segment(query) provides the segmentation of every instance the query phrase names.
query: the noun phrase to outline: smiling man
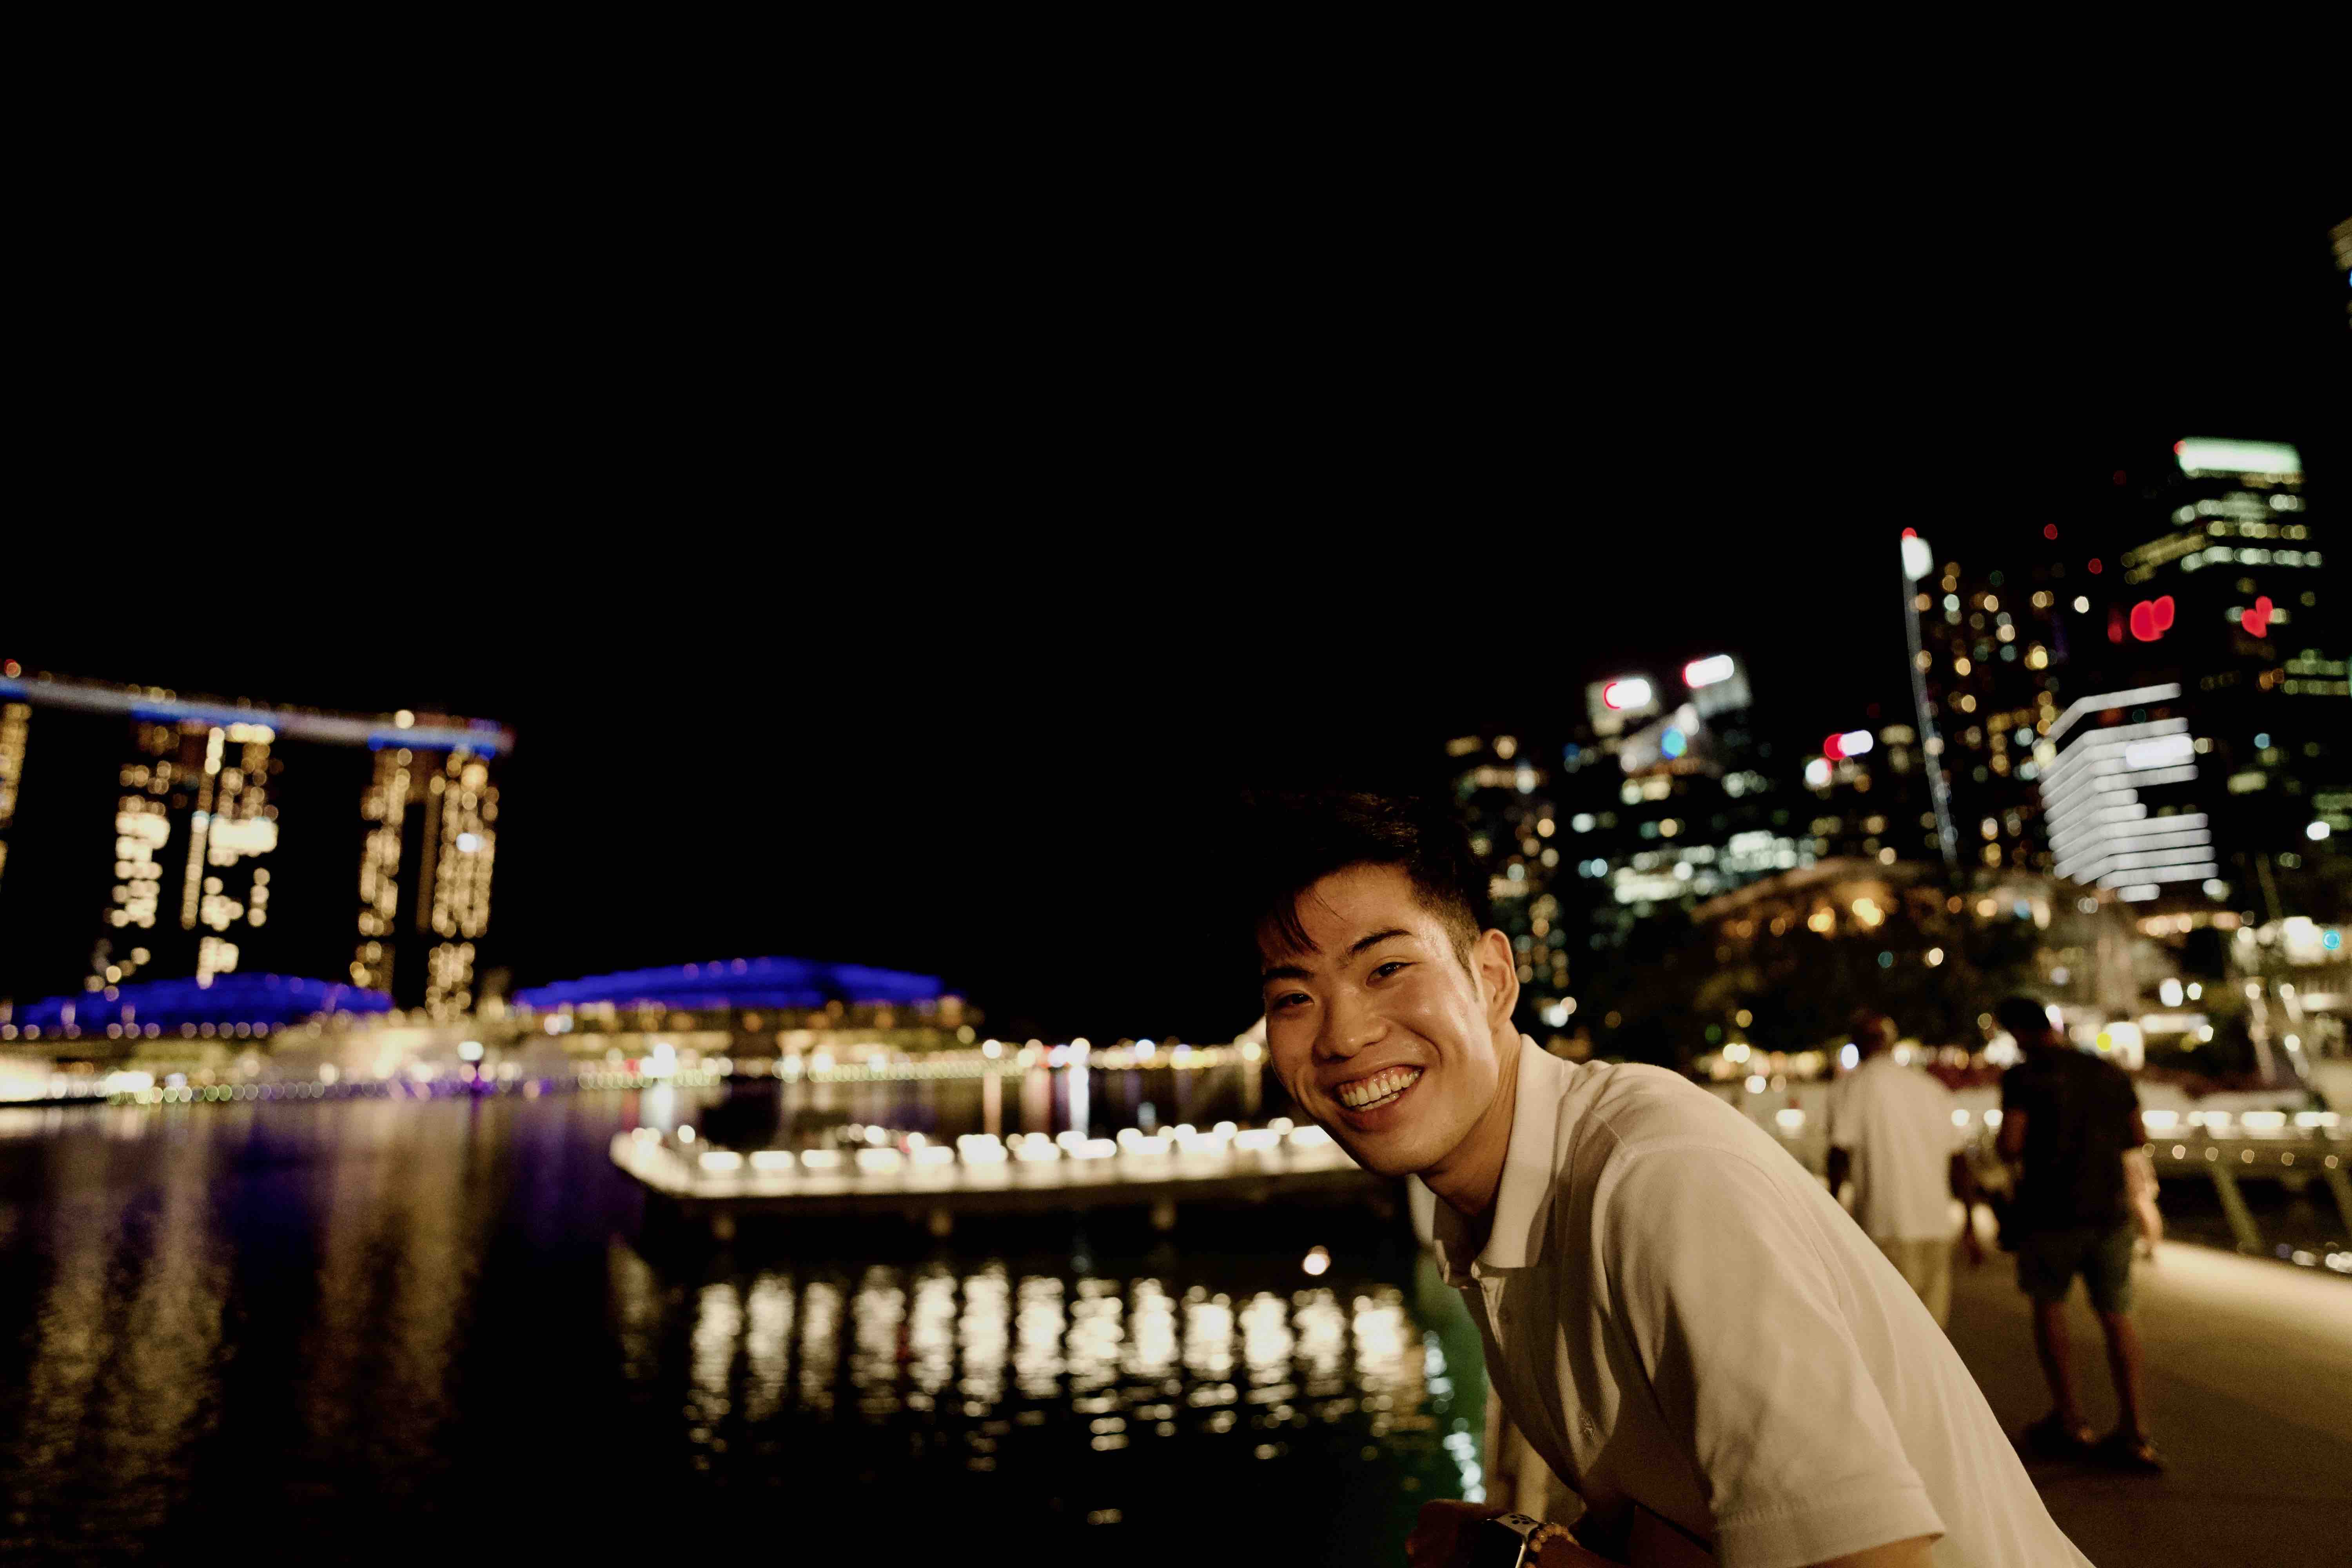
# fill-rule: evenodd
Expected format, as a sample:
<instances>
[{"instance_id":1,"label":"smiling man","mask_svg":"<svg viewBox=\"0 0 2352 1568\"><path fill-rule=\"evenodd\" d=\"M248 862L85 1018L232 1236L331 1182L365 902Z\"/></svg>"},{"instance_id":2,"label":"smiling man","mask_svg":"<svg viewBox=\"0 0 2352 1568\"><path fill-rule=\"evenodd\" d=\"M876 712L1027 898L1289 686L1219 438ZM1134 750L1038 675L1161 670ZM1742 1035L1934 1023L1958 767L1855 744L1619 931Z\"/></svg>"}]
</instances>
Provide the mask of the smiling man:
<instances>
[{"instance_id":1,"label":"smiling man","mask_svg":"<svg viewBox=\"0 0 2352 1568\"><path fill-rule=\"evenodd\" d=\"M2085 1562L2053 1523L1970 1376L1905 1280L1814 1179L1734 1109L1673 1073L1642 1066L1561 1063L1516 1030L1517 963L1507 938L1485 920L1485 883L1458 827L1440 810L1371 795L1325 795L1262 805L1256 930L1272 1060L1293 1099L1370 1170L1420 1176L1436 1194L1438 1261L1480 1325L1491 1384L1530 1443L1587 1505L1574 1533L1542 1530L1527 1561L1558 1565L1716 1560L1738 1567L2077 1564ZM1467 1563L1481 1536L1507 1528L1459 1503L1431 1505L1407 1550L1417 1565Z\"/></svg>"}]
</instances>

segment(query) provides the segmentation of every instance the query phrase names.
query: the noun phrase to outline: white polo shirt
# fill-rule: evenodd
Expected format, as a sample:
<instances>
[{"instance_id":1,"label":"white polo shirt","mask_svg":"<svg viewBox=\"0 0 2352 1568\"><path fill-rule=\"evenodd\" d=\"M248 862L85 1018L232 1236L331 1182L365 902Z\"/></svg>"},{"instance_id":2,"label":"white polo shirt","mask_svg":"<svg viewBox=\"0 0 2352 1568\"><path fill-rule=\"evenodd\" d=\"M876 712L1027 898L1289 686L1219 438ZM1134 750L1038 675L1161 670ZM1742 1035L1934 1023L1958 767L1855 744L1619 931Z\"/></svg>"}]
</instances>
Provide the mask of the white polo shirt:
<instances>
[{"instance_id":1,"label":"white polo shirt","mask_svg":"<svg viewBox=\"0 0 2352 1568\"><path fill-rule=\"evenodd\" d=\"M1965 1145L1966 1133L1952 1122L1957 1101L1944 1087L1925 1071L1899 1065L1884 1051L1861 1063L1831 1089L1827 1109L1828 1139L1834 1147L1850 1151L1856 1199L1853 1216L1873 1240L1950 1240L1955 1234L1948 1172L1950 1155Z\"/></svg>"},{"instance_id":2,"label":"white polo shirt","mask_svg":"<svg viewBox=\"0 0 2352 1568\"><path fill-rule=\"evenodd\" d=\"M1465 1257L1463 1225L1442 1202L1436 1212L1437 1257L1449 1282L1462 1288L1484 1339L1490 1381L1528 1440L1604 1525L1627 1519L1635 1502L1707 1542L1728 1568L1792 1568L1895 1540L1935 1534L1934 1562L1947 1568L2085 1564L2054 1524L1974 1382L1911 1289L1813 1176L1738 1110L1671 1072L1641 1066L1562 1063L1522 1038L1514 1121L1489 1241L1474 1259Z\"/></svg>"}]
</instances>

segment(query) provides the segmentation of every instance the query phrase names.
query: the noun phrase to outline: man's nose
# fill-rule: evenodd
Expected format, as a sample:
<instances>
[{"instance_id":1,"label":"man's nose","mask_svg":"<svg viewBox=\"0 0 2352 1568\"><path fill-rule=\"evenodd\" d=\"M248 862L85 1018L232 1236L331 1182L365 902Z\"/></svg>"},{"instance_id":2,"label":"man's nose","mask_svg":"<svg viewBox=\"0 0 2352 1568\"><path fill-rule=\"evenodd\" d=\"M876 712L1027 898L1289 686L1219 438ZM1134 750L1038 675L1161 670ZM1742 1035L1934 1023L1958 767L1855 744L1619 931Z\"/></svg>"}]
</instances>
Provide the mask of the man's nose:
<instances>
[{"instance_id":1,"label":"man's nose","mask_svg":"<svg viewBox=\"0 0 2352 1568\"><path fill-rule=\"evenodd\" d=\"M1375 1011L1360 1001L1342 999L1335 1001L1326 1011L1323 1028L1318 1037L1316 1048L1317 1057L1328 1060L1344 1060L1353 1057L1380 1037L1383 1026Z\"/></svg>"}]
</instances>

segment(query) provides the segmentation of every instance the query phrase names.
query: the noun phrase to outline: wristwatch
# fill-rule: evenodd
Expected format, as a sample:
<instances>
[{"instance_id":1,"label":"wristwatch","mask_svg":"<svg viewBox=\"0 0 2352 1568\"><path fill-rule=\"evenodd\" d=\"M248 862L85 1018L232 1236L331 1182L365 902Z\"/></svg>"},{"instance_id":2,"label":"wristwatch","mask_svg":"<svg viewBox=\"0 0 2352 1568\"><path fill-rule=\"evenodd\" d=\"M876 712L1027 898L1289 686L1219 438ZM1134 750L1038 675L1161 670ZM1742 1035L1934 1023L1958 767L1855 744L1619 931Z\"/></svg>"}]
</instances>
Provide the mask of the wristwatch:
<instances>
[{"instance_id":1,"label":"wristwatch","mask_svg":"<svg viewBox=\"0 0 2352 1568\"><path fill-rule=\"evenodd\" d=\"M1530 1568L1546 1540L1560 1531L1538 1519L1518 1512L1507 1512L1483 1520L1475 1531L1470 1556L1470 1568Z\"/></svg>"}]
</instances>

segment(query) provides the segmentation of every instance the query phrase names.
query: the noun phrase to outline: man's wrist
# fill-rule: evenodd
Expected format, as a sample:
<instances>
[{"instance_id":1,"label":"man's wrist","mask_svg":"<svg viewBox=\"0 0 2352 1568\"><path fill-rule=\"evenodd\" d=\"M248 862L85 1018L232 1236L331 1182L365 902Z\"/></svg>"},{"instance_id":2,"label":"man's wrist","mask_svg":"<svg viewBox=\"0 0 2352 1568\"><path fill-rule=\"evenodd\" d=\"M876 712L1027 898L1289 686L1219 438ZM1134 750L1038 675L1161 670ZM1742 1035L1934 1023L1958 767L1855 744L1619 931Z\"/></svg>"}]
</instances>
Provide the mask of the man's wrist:
<instances>
[{"instance_id":1,"label":"man's wrist","mask_svg":"<svg viewBox=\"0 0 2352 1568\"><path fill-rule=\"evenodd\" d=\"M1547 1521L1528 1536L1528 1561L1540 1564L1547 1550L1555 1542L1574 1543L1566 1527L1556 1522ZM1568 1555L1563 1552L1554 1552L1555 1561Z\"/></svg>"},{"instance_id":2,"label":"man's wrist","mask_svg":"<svg viewBox=\"0 0 2352 1568\"><path fill-rule=\"evenodd\" d=\"M1537 1568L1618 1568L1613 1560L1600 1556L1575 1541L1566 1527L1549 1522L1530 1538L1528 1561Z\"/></svg>"}]
</instances>

